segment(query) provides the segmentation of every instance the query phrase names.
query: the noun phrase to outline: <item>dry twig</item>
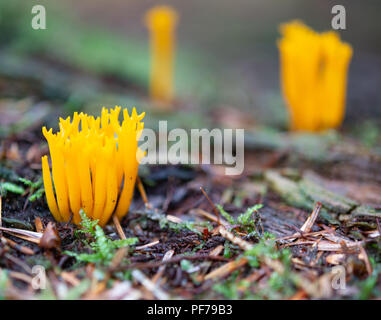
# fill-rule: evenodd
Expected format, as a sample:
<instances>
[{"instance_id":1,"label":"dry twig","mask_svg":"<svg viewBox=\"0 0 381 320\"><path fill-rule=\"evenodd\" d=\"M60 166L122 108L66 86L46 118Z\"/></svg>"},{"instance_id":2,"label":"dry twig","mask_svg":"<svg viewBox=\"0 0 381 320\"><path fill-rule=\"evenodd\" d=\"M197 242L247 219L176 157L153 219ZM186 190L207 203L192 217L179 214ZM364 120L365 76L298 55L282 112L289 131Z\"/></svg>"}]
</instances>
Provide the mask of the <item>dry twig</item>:
<instances>
[{"instance_id":1,"label":"dry twig","mask_svg":"<svg viewBox=\"0 0 381 320\"><path fill-rule=\"evenodd\" d=\"M113 222L116 228L116 230L119 236L122 240L125 240L126 238L125 234L122 228L119 220L117 216L114 214L112 218L113 220Z\"/></svg>"},{"instance_id":2,"label":"dry twig","mask_svg":"<svg viewBox=\"0 0 381 320\"><path fill-rule=\"evenodd\" d=\"M249 250L253 248L253 245L250 243L236 236L232 233L228 231L225 227L221 226L220 226L218 230L221 235L228 240L234 244L238 245L241 249L245 251Z\"/></svg>"},{"instance_id":3,"label":"dry twig","mask_svg":"<svg viewBox=\"0 0 381 320\"><path fill-rule=\"evenodd\" d=\"M131 274L134 278L136 280L142 284L146 289L154 295L157 299L162 300L167 300L169 299L169 295L164 291L156 284L144 275L144 273L139 270L133 270Z\"/></svg>"},{"instance_id":4,"label":"dry twig","mask_svg":"<svg viewBox=\"0 0 381 320\"><path fill-rule=\"evenodd\" d=\"M218 223L218 218L214 215L210 213L209 213L202 209L201 209L198 208L190 210L191 215L192 214L194 214L205 217L210 220ZM221 224L225 227L229 227L229 223L227 221L222 218L220 218L220 224Z\"/></svg>"},{"instance_id":5,"label":"dry twig","mask_svg":"<svg viewBox=\"0 0 381 320\"><path fill-rule=\"evenodd\" d=\"M160 243L160 242L161 241L157 240L155 241L154 241L144 245L135 247L135 251L140 250L142 250L156 245Z\"/></svg>"},{"instance_id":6,"label":"dry twig","mask_svg":"<svg viewBox=\"0 0 381 320\"><path fill-rule=\"evenodd\" d=\"M203 194L211 205L215 214L217 217L217 223L220 224L220 214L218 210L205 191L201 186L200 189Z\"/></svg>"},{"instance_id":7,"label":"dry twig","mask_svg":"<svg viewBox=\"0 0 381 320\"><path fill-rule=\"evenodd\" d=\"M137 181L137 186L141 196L147 208L151 208L151 205L149 203L148 198L145 191L143 184L139 176L137 176L136 183Z\"/></svg>"},{"instance_id":8,"label":"dry twig","mask_svg":"<svg viewBox=\"0 0 381 320\"><path fill-rule=\"evenodd\" d=\"M24 254L29 255L34 255L35 253L33 250L27 247L21 245L17 243L10 239L3 237L1 237L1 242L10 246L16 250L19 251Z\"/></svg>"},{"instance_id":9,"label":"dry twig","mask_svg":"<svg viewBox=\"0 0 381 320\"><path fill-rule=\"evenodd\" d=\"M1 230L12 235L31 242L38 244L40 243L40 239L41 239L43 235L42 233L34 232L26 230L21 229L11 228L0 227L0 231Z\"/></svg>"},{"instance_id":10,"label":"dry twig","mask_svg":"<svg viewBox=\"0 0 381 320\"><path fill-rule=\"evenodd\" d=\"M154 283L157 283L159 279L160 279L164 272L166 267L166 265L161 265L158 270L158 271L154 276L152 279L153 284ZM173 254L174 254L174 250L170 250L165 253L163 258L162 261L167 261L172 258Z\"/></svg>"},{"instance_id":11,"label":"dry twig","mask_svg":"<svg viewBox=\"0 0 381 320\"><path fill-rule=\"evenodd\" d=\"M212 271L204 277L204 280L216 279L221 278L226 276L235 270L247 264L248 260L247 258L240 258L242 259L232 261L227 263L220 267Z\"/></svg>"}]
</instances>

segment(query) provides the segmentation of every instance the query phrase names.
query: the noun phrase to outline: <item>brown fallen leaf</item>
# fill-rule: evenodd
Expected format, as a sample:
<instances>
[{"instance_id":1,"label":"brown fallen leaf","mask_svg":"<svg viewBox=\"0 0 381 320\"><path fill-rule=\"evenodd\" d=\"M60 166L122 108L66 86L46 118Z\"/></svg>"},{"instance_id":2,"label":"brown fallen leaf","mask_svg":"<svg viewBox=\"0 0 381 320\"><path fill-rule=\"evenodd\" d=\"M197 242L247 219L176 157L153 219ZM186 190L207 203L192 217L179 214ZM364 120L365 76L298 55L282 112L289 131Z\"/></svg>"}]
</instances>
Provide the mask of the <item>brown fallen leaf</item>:
<instances>
[{"instance_id":1,"label":"brown fallen leaf","mask_svg":"<svg viewBox=\"0 0 381 320\"><path fill-rule=\"evenodd\" d=\"M44 230L42 222L40 218L41 217L36 217L35 219L35 223L36 231L40 233L43 233Z\"/></svg>"},{"instance_id":2,"label":"brown fallen leaf","mask_svg":"<svg viewBox=\"0 0 381 320\"><path fill-rule=\"evenodd\" d=\"M49 222L40 240L39 246L46 249L52 249L54 248L59 249L61 240L58 234L55 224L51 222Z\"/></svg>"},{"instance_id":3,"label":"brown fallen leaf","mask_svg":"<svg viewBox=\"0 0 381 320\"><path fill-rule=\"evenodd\" d=\"M20 161L21 157L20 158L20 153L19 148L17 143L12 143L6 153L6 155L7 159L16 161Z\"/></svg>"},{"instance_id":4,"label":"brown fallen leaf","mask_svg":"<svg viewBox=\"0 0 381 320\"><path fill-rule=\"evenodd\" d=\"M48 153L48 147L46 146L43 148L36 144L33 144L28 150L26 154L26 159L28 163L36 163L40 164L41 160L41 156L42 156Z\"/></svg>"}]
</instances>

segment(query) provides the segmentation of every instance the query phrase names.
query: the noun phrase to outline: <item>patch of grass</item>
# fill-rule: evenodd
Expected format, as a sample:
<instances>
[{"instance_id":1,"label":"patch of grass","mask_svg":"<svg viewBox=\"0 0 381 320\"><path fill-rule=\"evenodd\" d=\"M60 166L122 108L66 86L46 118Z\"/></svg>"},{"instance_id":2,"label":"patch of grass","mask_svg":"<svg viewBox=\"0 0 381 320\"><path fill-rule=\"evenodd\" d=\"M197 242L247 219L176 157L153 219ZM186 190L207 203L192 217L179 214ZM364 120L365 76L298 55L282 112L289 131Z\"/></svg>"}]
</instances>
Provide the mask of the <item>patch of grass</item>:
<instances>
[{"instance_id":1,"label":"patch of grass","mask_svg":"<svg viewBox=\"0 0 381 320\"><path fill-rule=\"evenodd\" d=\"M28 187L29 187L29 191L30 195L27 199L31 202L33 202L39 199L44 195L45 191L43 186L43 182L42 178L38 179L36 182L32 182L31 180L23 178L19 178L20 183L21 182Z\"/></svg>"},{"instance_id":2,"label":"patch of grass","mask_svg":"<svg viewBox=\"0 0 381 320\"><path fill-rule=\"evenodd\" d=\"M221 205L217 205L217 207L224 218L233 226L238 225L244 231L251 235L259 236L259 233L257 225L262 223L259 215L258 210L264 206L261 204L257 204L252 207L248 208L245 212L241 214L236 218L235 218L225 211Z\"/></svg>"},{"instance_id":3,"label":"patch of grass","mask_svg":"<svg viewBox=\"0 0 381 320\"><path fill-rule=\"evenodd\" d=\"M239 284L236 281L236 280L238 273L236 270L226 281L218 283L214 285L213 284L213 289L217 292L221 294L227 299L235 300L240 298L238 288Z\"/></svg>"},{"instance_id":4,"label":"patch of grass","mask_svg":"<svg viewBox=\"0 0 381 320\"><path fill-rule=\"evenodd\" d=\"M291 270L291 253L288 249L278 250L275 243L275 238L273 235L266 233L260 241L251 249L246 251L241 255L237 257L237 261L243 256L247 258L249 262L249 266L255 269L260 267L261 262L266 258L280 262L283 268L283 272L281 273L273 271L267 281L266 286L252 286L252 284L242 279L238 279L239 270L235 272L223 282L218 283L213 286L213 289L228 299L278 299L287 298L294 294L295 288L296 275Z\"/></svg>"},{"instance_id":5,"label":"patch of grass","mask_svg":"<svg viewBox=\"0 0 381 320\"><path fill-rule=\"evenodd\" d=\"M30 196L27 198L31 202L35 201L41 198L45 192L43 186L43 182L42 178L34 182L28 179L18 177L14 182L6 181L0 183L0 194L5 197L8 192L21 195L29 191ZM20 182L28 188L15 184L18 182Z\"/></svg>"},{"instance_id":6,"label":"patch of grass","mask_svg":"<svg viewBox=\"0 0 381 320\"><path fill-rule=\"evenodd\" d=\"M224 246L224 251L223 256L226 258L231 258L233 255L233 246L229 241L225 241Z\"/></svg>"},{"instance_id":7,"label":"patch of grass","mask_svg":"<svg viewBox=\"0 0 381 320\"><path fill-rule=\"evenodd\" d=\"M272 234L266 233L262 239L255 245L249 250L245 251L244 256L249 259L249 264L253 267L259 267L259 262L261 258L266 257L273 259L280 259L283 264L290 265L290 257L291 253L288 249L278 250L276 247L275 238Z\"/></svg>"},{"instance_id":8,"label":"patch of grass","mask_svg":"<svg viewBox=\"0 0 381 320\"><path fill-rule=\"evenodd\" d=\"M160 227L161 228L168 228L175 231L175 232L179 233L182 231L187 230L196 233L197 235L202 236L202 232L198 229L199 227L206 228L210 231L214 228L212 226L208 221L202 222L185 221L180 223L175 223L168 220L167 220L165 216L159 221Z\"/></svg>"},{"instance_id":9,"label":"patch of grass","mask_svg":"<svg viewBox=\"0 0 381 320\"><path fill-rule=\"evenodd\" d=\"M80 262L94 263L102 265L107 265L110 263L114 256L116 249L123 247L128 247L137 243L139 238L129 238L121 240L112 240L107 237L101 227L97 225L98 220L93 221L87 217L83 210L80 210L81 220L82 218L81 224L82 230L78 231L83 233L88 234L95 240L88 245L93 253L79 253L68 251L63 252L70 256L74 257Z\"/></svg>"},{"instance_id":10,"label":"patch of grass","mask_svg":"<svg viewBox=\"0 0 381 320\"><path fill-rule=\"evenodd\" d=\"M370 261L372 265L373 269L373 271L371 275L364 280L360 282L359 282L358 286L360 290L359 294L358 295L358 299L364 300L369 299L373 297L380 297L381 293L377 286L378 281L381 270L381 265L375 263L374 259L370 256Z\"/></svg>"},{"instance_id":11,"label":"patch of grass","mask_svg":"<svg viewBox=\"0 0 381 320\"><path fill-rule=\"evenodd\" d=\"M95 237L95 228L98 222L98 220L93 220L89 218L83 210L82 208L79 213L81 217L81 224L80 222L81 228L76 232L92 235L90 236Z\"/></svg>"},{"instance_id":12,"label":"patch of grass","mask_svg":"<svg viewBox=\"0 0 381 320\"><path fill-rule=\"evenodd\" d=\"M15 184L11 182L1 182L0 185L0 192L1 196L5 197L7 194L9 192L20 195L25 193L25 189L22 187Z\"/></svg>"},{"instance_id":13,"label":"patch of grass","mask_svg":"<svg viewBox=\"0 0 381 320\"><path fill-rule=\"evenodd\" d=\"M280 262L283 267L283 272L281 273L274 271L268 279L267 286L263 288L256 293L257 298L276 299L287 298L295 293L295 281L297 280L296 275L291 269L291 251L288 249L283 249L281 250L277 249L274 236L270 234L266 234L252 249L245 252L244 254L249 260L249 264L254 267L259 267L259 262L266 257Z\"/></svg>"}]
</instances>

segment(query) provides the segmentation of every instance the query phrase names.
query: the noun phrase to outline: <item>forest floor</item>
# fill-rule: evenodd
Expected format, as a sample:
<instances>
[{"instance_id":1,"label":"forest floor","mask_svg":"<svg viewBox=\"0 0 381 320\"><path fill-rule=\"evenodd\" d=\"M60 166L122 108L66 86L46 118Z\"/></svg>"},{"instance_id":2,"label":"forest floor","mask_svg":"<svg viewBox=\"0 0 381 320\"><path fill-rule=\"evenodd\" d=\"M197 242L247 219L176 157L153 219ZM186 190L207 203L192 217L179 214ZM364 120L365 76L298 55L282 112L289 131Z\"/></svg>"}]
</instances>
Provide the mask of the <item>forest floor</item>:
<instances>
[{"instance_id":1,"label":"forest floor","mask_svg":"<svg viewBox=\"0 0 381 320\"><path fill-rule=\"evenodd\" d=\"M246 62L241 68L258 77L246 85L251 96L242 95L241 86L248 78L231 76L219 77L224 86L210 76L209 69L193 63L201 61L198 55L193 56L185 49L179 50L178 83L182 98L175 102L173 113L158 112L147 98L148 58L147 47L138 42L90 28L79 28L56 14L45 33L36 33L25 27L20 11L30 20L30 11L15 10L10 7L8 15L19 18L0 21L0 27L5 30L0 41L0 299L364 299L381 297L381 155L380 126L374 121L377 117L379 63L358 64L361 86L352 79L350 121L338 131L315 134L288 133L285 129L284 111L279 91L267 100L253 100L262 90L255 85L271 72L253 72ZM158 120L167 120L171 128L245 128L245 153L244 172L238 176L226 176L223 166L207 165L196 166L164 165L139 166L139 180L129 212L120 223L114 219L103 229L95 228L91 221L84 219L81 226L55 222L47 206L41 178L41 156L50 153L40 128L44 125L56 131L58 117L66 117L79 110L97 116L97 107L113 103L127 107L135 105L139 111L147 111L145 127L156 129ZM270 114L271 123L261 122L253 107L261 108ZM45 289L38 289L39 276L42 269L46 275ZM275 60L259 61L263 69L270 65L276 71ZM374 114L369 121L364 121L364 109ZM242 97L242 103L231 104L236 97ZM275 46L275 39L269 37L271 44ZM221 45L226 46L225 34ZM63 43L56 47L57 38ZM8 3L0 5L7 10Z\"/></svg>"},{"instance_id":2,"label":"forest floor","mask_svg":"<svg viewBox=\"0 0 381 320\"><path fill-rule=\"evenodd\" d=\"M261 131L248 133L245 146L245 170L241 176L225 176L223 167L210 165L192 166L141 166L139 173L141 183L135 194L129 213L120 223L112 221L101 231L96 233L90 221L84 221L82 226L55 222L47 207L41 183L41 156L49 152L40 132L42 122L55 117L55 111L26 99L20 100L4 99L1 117L3 130L12 122L12 133L4 133L1 142L0 178L2 203L0 225L0 293L3 298L20 299L38 298L83 299L164 299L168 298L183 299L298 299L321 298L376 298L380 296L380 278L381 156L362 143L341 133L332 133L320 135L302 135ZM48 282L45 290L33 290L33 278L36 274L35 266L44 266ZM119 239L126 239L121 246Z\"/></svg>"}]
</instances>

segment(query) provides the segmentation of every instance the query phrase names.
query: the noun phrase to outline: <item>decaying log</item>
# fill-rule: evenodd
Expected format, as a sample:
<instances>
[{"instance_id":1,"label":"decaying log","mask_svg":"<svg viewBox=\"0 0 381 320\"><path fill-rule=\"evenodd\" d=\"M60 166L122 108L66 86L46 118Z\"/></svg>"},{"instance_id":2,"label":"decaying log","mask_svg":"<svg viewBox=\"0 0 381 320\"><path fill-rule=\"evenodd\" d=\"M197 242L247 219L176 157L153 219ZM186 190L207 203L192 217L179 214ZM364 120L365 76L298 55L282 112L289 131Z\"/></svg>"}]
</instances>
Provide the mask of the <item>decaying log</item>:
<instances>
[{"instance_id":1,"label":"decaying log","mask_svg":"<svg viewBox=\"0 0 381 320\"><path fill-rule=\"evenodd\" d=\"M313 210L313 209L317 200L322 203L322 208L320 211L320 217L332 224L339 224L337 217L342 214L354 216L358 216L381 217L381 211L375 209L371 207L363 205L353 200L341 195L339 195L322 187L307 177L301 177L300 180L295 181L282 175L278 172L274 170L267 170L264 174L265 179L273 190L280 195L285 202L290 205L307 210Z\"/></svg>"}]
</instances>

